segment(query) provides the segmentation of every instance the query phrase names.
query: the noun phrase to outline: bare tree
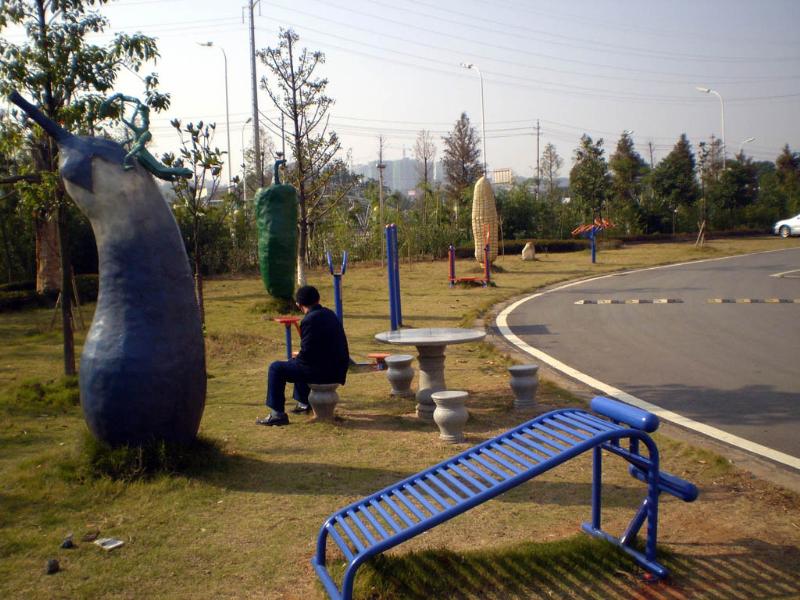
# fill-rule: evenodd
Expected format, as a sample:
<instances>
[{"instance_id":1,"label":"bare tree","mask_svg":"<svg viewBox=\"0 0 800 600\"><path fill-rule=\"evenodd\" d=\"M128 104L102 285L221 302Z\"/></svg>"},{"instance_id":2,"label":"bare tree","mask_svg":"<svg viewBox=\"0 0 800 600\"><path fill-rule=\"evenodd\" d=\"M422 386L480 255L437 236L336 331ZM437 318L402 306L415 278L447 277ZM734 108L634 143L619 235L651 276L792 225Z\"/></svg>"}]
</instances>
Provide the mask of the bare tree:
<instances>
[{"instance_id":1,"label":"bare tree","mask_svg":"<svg viewBox=\"0 0 800 600\"><path fill-rule=\"evenodd\" d=\"M414 149L414 153L417 163L418 183L421 193L418 204L423 226L427 224L427 204L428 198L432 195L433 187L432 183L433 175L433 166L435 158L436 148L430 131L423 129L419 133L416 139Z\"/></svg>"},{"instance_id":2,"label":"bare tree","mask_svg":"<svg viewBox=\"0 0 800 600\"><path fill-rule=\"evenodd\" d=\"M548 195L552 193L557 186L557 180L560 169L563 165L563 160L558 154L556 148L552 143L548 143L543 151L541 159L541 171L543 178L546 182Z\"/></svg>"},{"instance_id":3,"label":"bare tree","mask_svg":"<svg viewBox=\"0 0 800 600\"><path fill-rule=\"evenodd\" d=\"M318 51L298 50L299 36L292 30L280 29L278 46L258 51L258 57L272 74L272 78L262 77L261 86L266 90L275 106L287 118L289 127L288 143L293 160L287 172L287 179L298 189L299 203L299 225L297 267L297 284L303 286L306 282L305 268L308 261L309 233L315 221L327 214L349 191L350 187L331 185L347 167L343 161L334 159L341 146L336 132L328 131L329 119L328 111L335 101L324 93L329 80L317 77L317 68L325 62L325 55Z\"/></svg>"},{"instance_id":4,"label":"bare tree","mask_svg":"<svg viewBox=\"0 0 800 600\"><path fill-rule=\"evenodd\" d=\"M433 166L435 158L436 148L430 131L424 129L419 132L415 142L414 151L415 158L418 164L417 168L419 180L426 192L429 189L433 174Z\"/></svg>"}]
</instances>

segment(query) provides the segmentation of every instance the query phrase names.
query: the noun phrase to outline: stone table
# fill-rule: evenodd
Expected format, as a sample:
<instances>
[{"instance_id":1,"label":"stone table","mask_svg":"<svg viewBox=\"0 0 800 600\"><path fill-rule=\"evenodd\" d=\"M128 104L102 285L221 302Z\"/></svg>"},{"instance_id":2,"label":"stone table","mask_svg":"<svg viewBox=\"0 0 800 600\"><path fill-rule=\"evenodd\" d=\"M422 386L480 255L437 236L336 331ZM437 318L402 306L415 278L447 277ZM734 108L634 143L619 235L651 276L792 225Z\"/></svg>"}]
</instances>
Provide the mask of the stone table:
<instances>
[{"instance_id":1,"label":"stone table","mask_svg":"<svg viewBox=\"0 0 800 600\"><path fill-rule=\"evenodd\" d=\"M432 421L436 406L431 397L434 392L445 390L445 347L450 344L458 344L479 341L485 338L486 332L474 329L456 328L417 328L382 332L374 336L378 341L391 344L416 346L418 352L419 370L419 388L416 394L417 405L416 410L418 418Z\"/></svg>"}]
</instances>

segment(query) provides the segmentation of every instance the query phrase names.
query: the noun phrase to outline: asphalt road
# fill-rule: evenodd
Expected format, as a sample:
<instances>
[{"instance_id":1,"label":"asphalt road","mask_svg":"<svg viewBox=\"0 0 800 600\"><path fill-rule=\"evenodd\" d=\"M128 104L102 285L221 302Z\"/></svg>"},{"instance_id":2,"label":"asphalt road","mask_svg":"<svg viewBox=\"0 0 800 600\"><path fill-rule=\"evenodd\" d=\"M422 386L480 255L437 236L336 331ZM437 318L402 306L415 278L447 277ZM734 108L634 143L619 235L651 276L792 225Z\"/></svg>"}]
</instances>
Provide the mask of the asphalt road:
<instances>
[{"instance_id":1,"label":"asphalt road","mask_svg":"<svg viewBox=\"0 0 800 600\"><path fill-rule=\"evenodd\" d=\"M654 269L602 278L545 293L520 304L506 316L508 328L527 344L592 377L659 407L800 459L800 247L781 251ZM797 300L792 303L711 303L718 300ZM588 303L606 301L661 300L678 300L674 303Z\"/></svg>"}]
</instances>

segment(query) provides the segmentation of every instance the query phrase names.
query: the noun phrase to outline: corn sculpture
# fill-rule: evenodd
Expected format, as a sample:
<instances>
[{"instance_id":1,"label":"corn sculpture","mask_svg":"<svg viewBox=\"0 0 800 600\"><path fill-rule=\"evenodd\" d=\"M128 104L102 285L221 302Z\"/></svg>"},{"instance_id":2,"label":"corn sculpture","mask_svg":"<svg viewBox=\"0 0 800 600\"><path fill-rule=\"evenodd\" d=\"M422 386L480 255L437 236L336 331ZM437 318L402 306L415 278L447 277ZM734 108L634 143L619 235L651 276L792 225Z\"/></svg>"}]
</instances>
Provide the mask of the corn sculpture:
<instances>
[{"instance_id":1,"label":"corn sculpture","mask_svg":"<svg viewBox=\"0 0 800 600\"><path fill-rule=\"evenodd\" d=\"M489 251L489 263L493 263L497 256L498 244L498 219L493 191L489 180L482 176L477 181L474 188L472 208L472 227L475 246L475 258L485 269L484 260L484 249L488 237Z\"/></svg>"}]
</instances>

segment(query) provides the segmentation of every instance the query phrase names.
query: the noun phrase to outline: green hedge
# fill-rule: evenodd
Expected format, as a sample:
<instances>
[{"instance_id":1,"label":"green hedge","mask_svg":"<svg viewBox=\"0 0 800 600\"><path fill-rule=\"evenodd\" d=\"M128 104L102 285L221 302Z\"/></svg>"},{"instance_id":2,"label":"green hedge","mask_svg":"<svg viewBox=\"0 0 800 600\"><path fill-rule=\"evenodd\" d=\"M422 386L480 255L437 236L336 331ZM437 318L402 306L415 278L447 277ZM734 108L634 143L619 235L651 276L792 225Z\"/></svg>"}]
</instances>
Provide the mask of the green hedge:
<instances>
[{"instance_id":1,"label":"green hedge","mask_svg":"<svg viewBox=\"0 0 800 600\"><path fill-rule=\"evenodd\" d=\"M81 304L96 301L99 289L99 276L96 274L84 274L82 275L76 275L75 282L79 300Z\"/></svg>"},{"instance_id":2,"label":"green hedge","mask_svg":"<svg viewBox=\"0 0 800 600\"><path fill-rule=\"evenodd\" d=\"M30 291L35 290L35 281L31 280L24 281L17 281L4 284L0 284L0 293L5 292Z\"/></svg>"},{"instance_id":3,"label":"green hedge","mask_svg":"<svg viewBox=\"0 0 800 600\"><path fill-rule=\"evenodd\" d=\"M590 250L590 240L583 238L561 240L557 239L519 240L506 240L501 243L502 253L509 255L514 254L520 254L528 241L533 241L536 253L560 253ZM598 249L621 248L624 242L619 239L598 240ZM474 257L474 245L465 246L456 247L456 257L461 259Z\"/></svg>"},{"instance_id":4,"label":"green hedge","mask_svg":"<svg viewBox=\"0 0 800 600\"><path fill-rule=\"evenodd\" d=\"M5 312L45 306L52 303L51 299L46 296L37 294L34 290L23 290L19 291L0 291L0 312Z\"/></svg>"},{"instance_id":5,"label":"green hedge","mask_svg":"<svg viewBox=\"0 0 800 600\"><path fill-rule=\"evenodd\" d=\"M35 282L22 281L24 282L14 282L0 286L0 312L16 311L30 308L53 307L57 298L57 294L37 294L35 290ZM75 281L79 300L81 304L96 301L98 293L98 275L94 274L76 276Z\"/></svg>"}]
</instances>

